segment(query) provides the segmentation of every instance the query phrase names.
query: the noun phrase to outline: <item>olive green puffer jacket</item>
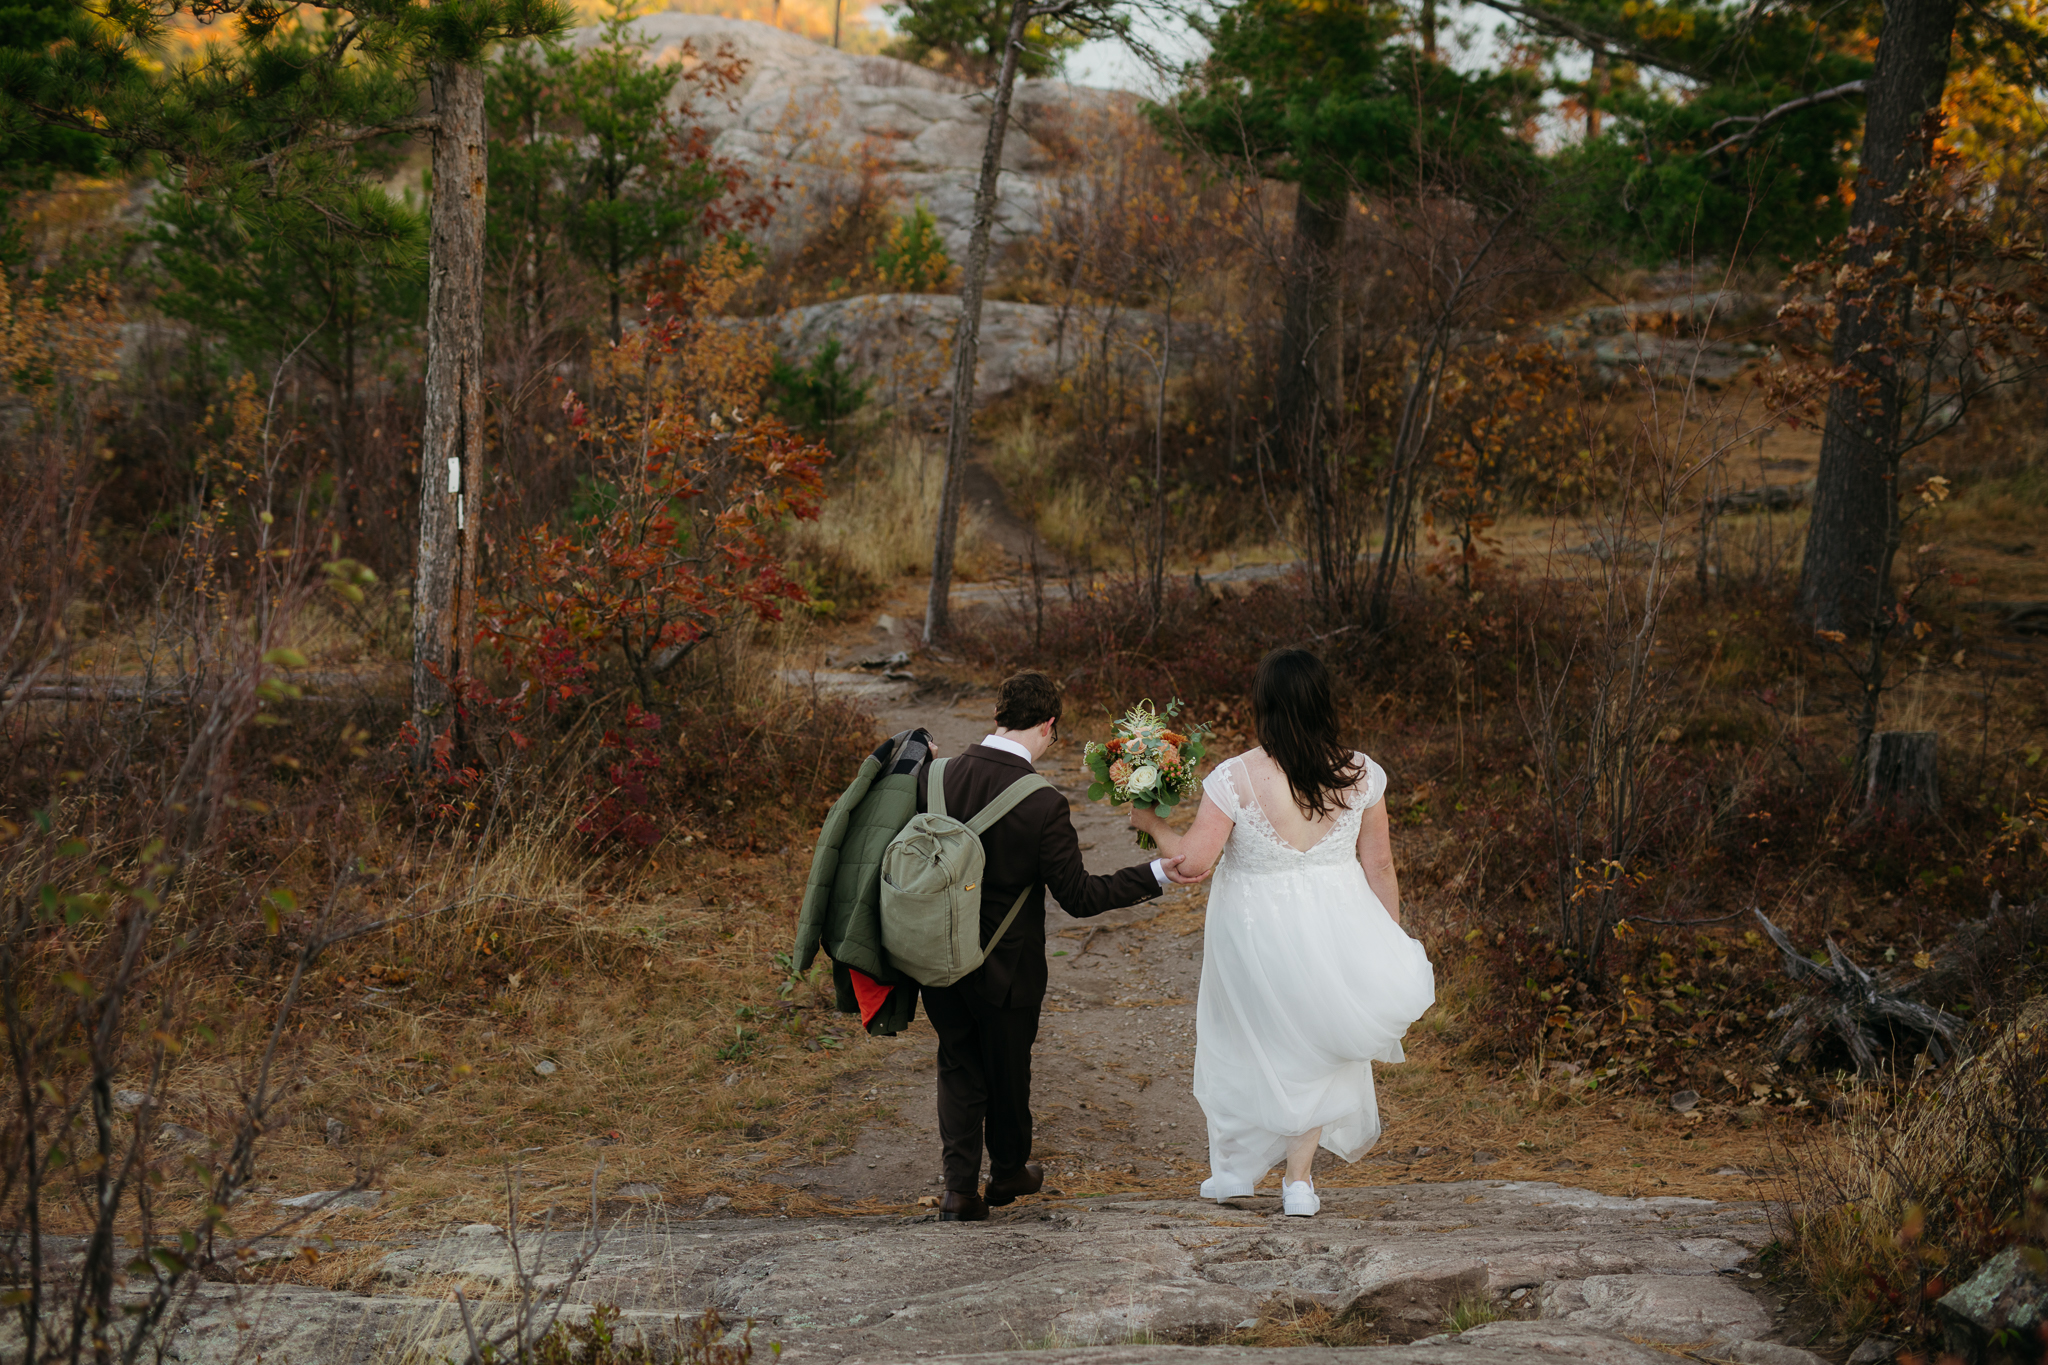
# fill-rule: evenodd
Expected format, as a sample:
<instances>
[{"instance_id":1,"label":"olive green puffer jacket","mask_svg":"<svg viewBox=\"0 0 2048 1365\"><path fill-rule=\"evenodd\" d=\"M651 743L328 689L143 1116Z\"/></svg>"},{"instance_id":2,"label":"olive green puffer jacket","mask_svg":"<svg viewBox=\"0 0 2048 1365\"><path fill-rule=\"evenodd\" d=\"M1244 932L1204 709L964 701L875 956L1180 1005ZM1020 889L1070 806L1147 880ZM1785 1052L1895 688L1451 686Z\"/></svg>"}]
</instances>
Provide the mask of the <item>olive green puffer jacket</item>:
<instances>
[{"instance_id":1,"label":"olive green puffer jacket","mask_svg":"<svg viewBox=\"0 0 2048 1365\"><path fill-rule=\"evenodd\" d=\"M917 994L915 984L892 968L881 945L879 900L881 859L888 845L917 812L919 784L931 756L931 737L921 727L892 736L864 760L858 774L829 812L819 836L799 917L794 956L797 971L807 971L821 946L833 961L838 1010L858 1013L848 969L857 969L883 985L900 986L866 1028L873 1034L895 1034L912 1022Z\"/></svg>"}]
</instances>

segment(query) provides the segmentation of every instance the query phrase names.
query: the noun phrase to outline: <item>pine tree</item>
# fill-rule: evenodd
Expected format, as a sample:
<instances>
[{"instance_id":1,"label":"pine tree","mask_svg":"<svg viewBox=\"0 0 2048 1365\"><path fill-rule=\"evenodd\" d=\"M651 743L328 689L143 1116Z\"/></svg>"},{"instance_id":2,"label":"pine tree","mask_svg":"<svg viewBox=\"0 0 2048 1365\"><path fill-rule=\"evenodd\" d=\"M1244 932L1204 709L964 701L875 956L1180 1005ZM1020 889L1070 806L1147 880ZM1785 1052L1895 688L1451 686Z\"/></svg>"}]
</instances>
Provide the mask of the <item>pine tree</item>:
<instances>
[{"instance_id":1,"label":"pine tree","mask_svg":"<svg viewBox=\"0 0 2048 1365\"><path fill-rule=\"evenodd\" d=\"M487 177L482 61L501 42L560 33L568 14L558 0L313 0L299 7L265 0L207 0L204 15L236 24L239 38L153 80L136 79L137 54L153 47L186 0L155 7L118 0L80 0L82 20L42 50L11 49L0 67L0 127L30 122L103 137L119 158L155 157L176 192L206 196L226 213L252 222L276 202L304 202L343 233L374 235L390 221L388 196L359 177L337 174L336 153L373 139L424 133L431 139L425 397L417 549L413 586L413 717L416 763L453 743L449 682L466 671L475 631L477 540L468 504L483 484L483 234ZM323 26L308 32L298 17L310 10Z\"/></svg>"},{"instance_id":2,"label":"pine tree","mask_svg":"<svg viewBox=\"0 0 2048 1365\"><path fill-rule=\"evenodd\" d=\"M1353 191L1374 189L1403 194L1454 181L1457 194L1479 201L1533 171L1533 156L1504 127L1518 83L1506 76L1466 76L1404 43L1407 22L1389 3L1326 7L1289 0L1245 0L1202 27L1211 50L1176 103L1156 112L1164 134L1217 159L1297 186L1293 245L1288 253L1274 422L1279 447L1293 460L1307 461L1336 408L1341 329L1336 314L1344 223Z\"/></svg>"},{"instance_id":3,"label":"pine tree","mask_svg":"<svg viewBox=\"0 0 2048 1365\"><path fill-rule=\"evenodd\" d=\"M649 267L667 258L689 255L726 217L712 207L737 187L736 168L713 158L684 125L696 94L720 95L738 74L724 53L686 70L683 61L650 62L651 43L631 27L638 11L632 0L612 0L595 43L582 49L528 43L508 52L490 73L486 93L492 134L491 256L496 266L513 272L533 330L544 331L557 287L548 257L558 249L593 273L605 291L610 339L622 337L624 300Z\"/></svg>"},{"instance_id":4,"label":"pine tree","mask_svg":"<svg viewBox=\"0 0 2048 1365\"><path fill-rule=\"evenodd\" d=\"M894 21L899 35L889 52L917 64L939 64L976 79L986 79L1000 70L1013 9L1001 0L908 0L883 6ZM1061 24L1057 15L1044 15L1026 22L1016 70L1027 79L1057 74L1062 68L1066 54L1085 40L1086 28Z\"/></svg>"},{"instance_id":5,"label":"pine tree","mask_svg":"<svg viewBox=\"0 0 2048 1365\"><path fill-rule=\"evenodd\" d=\"M311 370L328 387L333 419L345 459L355 451L359 435L358 391L364 375L416 340L425 305L427 223L421 209L381 188L399 163L399 147L367 140L314 154L303 170L313 180L362 185L348 217L338 221L328 206L302 196L258 196L238 209L208 195L166 194L152 202L148 234L161 311L222 339L231 355L254 370L278 366L289 358ZM313 60L312 38L302 33L293 39L302 60Z\"/></svg>"}]
</instances>

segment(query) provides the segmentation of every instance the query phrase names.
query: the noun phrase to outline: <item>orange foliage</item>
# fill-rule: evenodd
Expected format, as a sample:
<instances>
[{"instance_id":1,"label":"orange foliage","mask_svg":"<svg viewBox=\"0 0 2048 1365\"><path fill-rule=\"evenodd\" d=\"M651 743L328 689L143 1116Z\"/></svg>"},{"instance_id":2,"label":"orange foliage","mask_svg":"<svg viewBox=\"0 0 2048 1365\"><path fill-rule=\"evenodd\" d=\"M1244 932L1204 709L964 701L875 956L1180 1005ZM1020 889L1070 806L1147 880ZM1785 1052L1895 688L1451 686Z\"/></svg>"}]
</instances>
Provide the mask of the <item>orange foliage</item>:
<instances>
[{"instance_id":1,"label":"orange foliage","mask_svg":"<svg viewBox=\"0 0 2048 1365\"><path fill-rule=\"evenodd\" d=\"M770 356L756 329L716 314L747 276L732 254L715 248L660 298L669 315L596 358L589 398L571 393L563 404L593 476L587 487L590 508L565 527L542 523L514 540L496 594L485 602L478 635L522 681L516 696L494 699L466 687L467 706L498 717L514 750L528 747L531 729L570 704L592 696L608 674L638 695L600 743L608 751L594 800L578 827L592 837L650 844L660 833L645 812L664 755L654 741L666 713L666 679L694 649L732 622L779 619L784 605L805 600L803 589L785 574L771 537L789 519L814 519L819 512L826 449L759 411ZM474 778L450 771L458 785Z\"/></svg>"},{"instance_id":2,"label":"orange foliage","mask_svg":"<svg viewBox=\"0 0 2048 1365\"><path fill-rule=\"evenodd\" d=\"M1549 346L1536 344L1463 356L1449 367L1443 382L1439 422L1446 435L1434 458L1444 478L1424 515L1430 544L1443 546L1443 558L1431 571L1456 578L1460 588L1469 592L1475 585L1483 554L1501 549L1490 533L1500 511L1507 505L1551 506L1596 492L1596 463L1576 411L1577 375L1572 365Z\"/></svg>"}]
</instances>

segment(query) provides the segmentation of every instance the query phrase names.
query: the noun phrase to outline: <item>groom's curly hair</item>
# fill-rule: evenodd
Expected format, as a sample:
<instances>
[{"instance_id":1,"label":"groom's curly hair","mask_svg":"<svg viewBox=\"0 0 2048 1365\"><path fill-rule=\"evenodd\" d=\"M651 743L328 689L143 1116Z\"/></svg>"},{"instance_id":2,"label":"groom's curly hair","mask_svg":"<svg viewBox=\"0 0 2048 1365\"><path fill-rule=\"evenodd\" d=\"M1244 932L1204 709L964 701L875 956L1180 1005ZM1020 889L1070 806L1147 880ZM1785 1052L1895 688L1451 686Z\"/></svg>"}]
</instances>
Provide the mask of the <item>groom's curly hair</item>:
<instances>
[{"instance_id":1,"label":"groom's curly hair","mask_svg":"<svg viewBox=\"0 0 2048 1365\"><path fill-rule=\"evenodd\" d=\"M1035 671L1024 671L1005 679L1000 686L995 718L999 728L1014 731L1030 729L1050 719L1056 720L1062 715L1062 701L1059 686L1045 674Z\"/></svg>"}]
</instances>

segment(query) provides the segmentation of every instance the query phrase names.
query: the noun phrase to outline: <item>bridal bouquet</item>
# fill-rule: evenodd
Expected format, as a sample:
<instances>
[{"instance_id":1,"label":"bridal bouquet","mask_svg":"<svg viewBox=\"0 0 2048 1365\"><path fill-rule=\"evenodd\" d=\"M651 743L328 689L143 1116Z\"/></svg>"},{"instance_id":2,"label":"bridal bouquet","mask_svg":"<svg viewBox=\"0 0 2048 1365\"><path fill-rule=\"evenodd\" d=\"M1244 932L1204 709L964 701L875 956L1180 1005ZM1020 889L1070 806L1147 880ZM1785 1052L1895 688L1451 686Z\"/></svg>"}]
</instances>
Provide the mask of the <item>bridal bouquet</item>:
<instances>
[{"instance_id":1,"label":"bridal bouquet","mask_svg":"<svg viewBox=\"0 0 2048 1365\"><path fill-rule=\"evenodd\" d=\"M1169 728L1169 722L1179 714L1182 703L1177 698L1169 702L1163 716L1144 700L1112 724L1112 737L1106 742L1088 742L1083 758L1092 778L1088 793L1089 800L1108 799L1112 805L1135 805L1148 807L1162 817L1170 816L1176 806L1201 790L1197 768L1206 752L1207 725L1189 726L1186 734ZM1155 848L1155 840L1141 831L1138 844L1145 849Z\"/></svg>"}]
</instances>

